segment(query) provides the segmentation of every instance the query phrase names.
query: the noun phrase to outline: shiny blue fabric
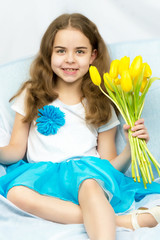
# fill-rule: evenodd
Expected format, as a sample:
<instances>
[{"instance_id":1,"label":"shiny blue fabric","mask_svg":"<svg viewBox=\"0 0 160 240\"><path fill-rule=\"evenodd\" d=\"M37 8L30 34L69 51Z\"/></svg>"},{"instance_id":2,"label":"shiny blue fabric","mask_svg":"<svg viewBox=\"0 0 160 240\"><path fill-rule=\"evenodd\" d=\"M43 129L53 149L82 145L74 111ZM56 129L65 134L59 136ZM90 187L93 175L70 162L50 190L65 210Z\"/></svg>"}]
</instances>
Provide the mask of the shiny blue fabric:
<instances>
[{"instance_id":1,"label":"shiny blue fabric","mask_svg":"<svg viewBox=\"0 0 160 240\"><path fill-rule=\"evenodd\" d=\"M17 186L22 185L32 189L40 193L40 194L52 196L68 201L72 201L73 203L78 204L78 193L80 185L85 179L91 178L96 180L102 184L103 189L109 191L113 196L110 202L116 213L121 212L128 210L134 201L138 201L142 199L145 195L156 193L160 194L160 184L156 183L148 184L146 189L144 189L143 183L138 183L134 182L132 178L127 177L112 166L109 161L101 159L94 157L83 157L81 158L75 158L69 159L60 163L45 162L33 163L27 163L22 160L18 162L7 167L7 175L0 177L0 194L6 197L8 192L13 186Z\"/></svg>"}]
</instances>

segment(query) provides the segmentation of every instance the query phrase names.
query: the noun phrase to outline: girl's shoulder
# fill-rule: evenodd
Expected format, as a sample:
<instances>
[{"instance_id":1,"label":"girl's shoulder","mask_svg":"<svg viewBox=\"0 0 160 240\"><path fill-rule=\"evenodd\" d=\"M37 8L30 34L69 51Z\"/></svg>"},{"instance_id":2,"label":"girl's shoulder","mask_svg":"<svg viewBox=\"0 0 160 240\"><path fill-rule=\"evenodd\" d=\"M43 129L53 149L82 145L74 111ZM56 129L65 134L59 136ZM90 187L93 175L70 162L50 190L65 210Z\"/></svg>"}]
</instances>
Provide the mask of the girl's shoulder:
<instances>
[{"instance_id":1,"label":"girl's shoulder","mask_svg":"<svg viewBox=\"0 0 160 240\"><path fill-rule=\"evenodd\" d=\"M25 101L27 89L25 89L27 88L23 89L19 95L14 98L13 103L11 106L12 109L16 112L17 112L22 115L25 116Z\"/></svg>"}]
</instances>

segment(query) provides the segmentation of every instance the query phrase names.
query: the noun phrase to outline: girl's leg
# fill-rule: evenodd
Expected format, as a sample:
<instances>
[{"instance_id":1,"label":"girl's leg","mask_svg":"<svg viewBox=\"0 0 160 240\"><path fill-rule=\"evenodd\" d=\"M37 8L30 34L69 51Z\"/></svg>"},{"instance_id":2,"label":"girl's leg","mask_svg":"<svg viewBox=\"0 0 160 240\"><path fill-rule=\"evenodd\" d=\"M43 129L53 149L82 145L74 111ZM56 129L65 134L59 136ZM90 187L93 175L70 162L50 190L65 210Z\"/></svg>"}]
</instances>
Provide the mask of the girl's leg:
<instances>
[{"instance_id":1,"label":"girl's leg","mask_svg":"<svg viewBox=\"0 0 160 240\"><path fill-rule=\"evenodd\" d=\"M80 207L74 203L61 200L57 198L40 195L40 194L26 187L22 186L18 186L10 189L8 193L7 198L17 206L23 210L30 213L47 220L60 223L69 224L83 223L82 211ZM155 218L150 214L138 214L138 222L141 227L153 227L157 225ZM116 216L116 225L122 227L133 229L131 221L131 215L123 215L121 216ZM96 193L95 196L89 201L96 201L96 199L100 195ZM82 185L84 187L84 183L88 184L89 184L89 180L82 184L81 189L82 191ZM106 204L108 207L108 202L105 197ZM98 204L97 209L100 204L98 199ZM86 193L88 195L88 188ZM94 181L93 179L94 183L97 183Z\"/></svg>"},{"instance_id":2,"label":"girl's leg","mask_svg":"<svg viewBox=\"0 0 160 240\"><path fill-rule=\"evenodd\" d=\"M83 218L85 227L88 234L91 240L114 240L116 231L115 214L105 195L103 190L102 189L96 181L92 179L89 179L84 181L81 185L79 192L79 203L82 210Z\"/></svg>"},{"instance_id":3,"label":"girl's leg","mask_svg":"<svg viewBox=\"0 0 160 240\"><path fill-rule=\"evenodd\" d=\"M30 213L47 220L56 222L69 224L70 223L82 223L84 222L88 233L91 239L92 240L96 239L97 240L111 240L115 239L115 215L113 210L107 200L102 189L95 180L90 179L83 182L79 191L79 200L81 205L81 209L78 205L65 201L55 198L41 195L38 193L26 187L22 186L17 186L10 189L8 193L7 198L17 206L23 210ZM84 216L82 218L82 212Z\"/></svg>"},{"instance_id":4,"label":"girl's leg","mask_svg":"<svg viewBox=\"0 0 160 240\"><path fill-rule=\"evenodd\" d=\"M27 212L47 220L60 223L69 224L83 223L82 213L80 208L79 205L77 205L73 203L68 201L64 201L57 198L41 195L38 193L26 187L22 186L17 186L12 188L11 188L8 193L7 197L10 201L21 209Z\"/></svg>"}]
</instances>

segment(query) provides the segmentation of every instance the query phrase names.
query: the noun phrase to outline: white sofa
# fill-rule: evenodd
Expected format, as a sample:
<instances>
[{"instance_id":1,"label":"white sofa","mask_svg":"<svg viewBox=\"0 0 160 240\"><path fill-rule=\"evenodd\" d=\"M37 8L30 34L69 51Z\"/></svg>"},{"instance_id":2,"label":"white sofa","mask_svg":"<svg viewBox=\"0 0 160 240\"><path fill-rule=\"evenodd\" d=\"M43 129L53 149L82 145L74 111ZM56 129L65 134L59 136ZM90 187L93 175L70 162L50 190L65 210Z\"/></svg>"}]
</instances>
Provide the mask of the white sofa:
<instances>
[{"instance_id":1,"label":"white sofa","mask_svg":"<svg viewBox=\"0 0 160 240\"><path fill-rule=\"evenodd\" d=\"M52 223L36 217L24 212L17 208L7 200L0 195L0 239L6 240L10 239L15 240L21 239L26 240L34 239L35 240L73 240L82 240L88 238L83 225L76 224L74 225L67 225ZM14 117L14 113L10 108L9 99L12 97L19 87L21 83L27 79L29 75L29 67L34 57L33 56L22 59L0 66L0 146L5 146L9 140L12 128ZM109 45L109 51L112 59L119 59L125 55L130 57L132 61L135 56L140 55L143 57L143 61L148 63L151 67L152 71L152 76L160 77L160 39L151 40L119 43ZM148 146L152 153L159 162L160 160L160 102L160 82L156 80L151 87L147 95L145 104L142 116L145 120L145 125L147 126L150 136L150 140ZM134 239L139 240L141 239L146 240L150 240L152 235L152 240L156 240L159 239L160 229L160 224L153 229L145 228L140 229L134 232L128 229L117 228L117 240ZM122 118L120 117L121 124L118 129L116 139L117 153L121 152L125 144L125 141L122 127L124 122ZM5 174L5 167L0 164L0 175ZM130 167L125 175L131 176ZM155 177L156 179L158 177L157 172L153 169Z\"/></svg>"}]
</instances>

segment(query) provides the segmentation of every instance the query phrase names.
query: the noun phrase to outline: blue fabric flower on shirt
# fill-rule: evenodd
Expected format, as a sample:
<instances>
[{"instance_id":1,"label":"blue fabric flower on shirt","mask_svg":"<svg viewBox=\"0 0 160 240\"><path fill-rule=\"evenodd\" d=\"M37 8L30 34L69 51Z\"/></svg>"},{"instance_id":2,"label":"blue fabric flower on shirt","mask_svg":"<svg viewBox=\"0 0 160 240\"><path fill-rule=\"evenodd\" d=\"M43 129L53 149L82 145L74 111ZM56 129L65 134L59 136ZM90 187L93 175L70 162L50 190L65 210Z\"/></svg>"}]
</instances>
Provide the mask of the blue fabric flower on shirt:
<instances>
[{"instance_id":1,"label":"blue fabric flower on shirt","mask_svg":"<svg viewBox=\"0 0 160 240\"><path fill-rule=\"evenodd\" d=\"M38 116L39 116L36 121L37 123L37 128L38 132L42 134L47 136L52 134L56 134L60 127L62 127L65 123L65 114L57 107L55 107L51 105L47 105L42 108L37 111L39 111Z\"/></svg>"}]
</instances>

